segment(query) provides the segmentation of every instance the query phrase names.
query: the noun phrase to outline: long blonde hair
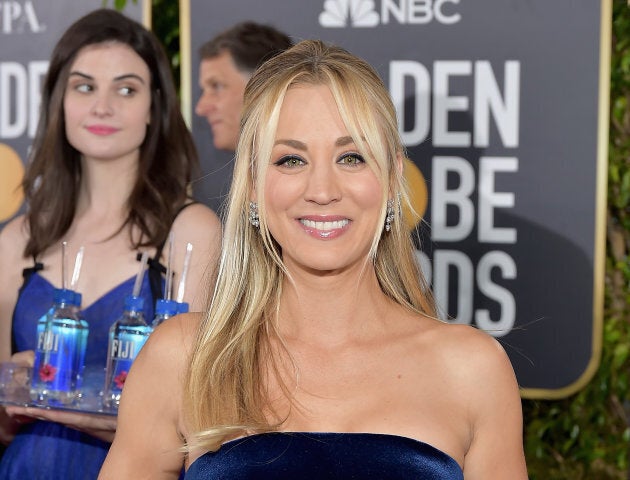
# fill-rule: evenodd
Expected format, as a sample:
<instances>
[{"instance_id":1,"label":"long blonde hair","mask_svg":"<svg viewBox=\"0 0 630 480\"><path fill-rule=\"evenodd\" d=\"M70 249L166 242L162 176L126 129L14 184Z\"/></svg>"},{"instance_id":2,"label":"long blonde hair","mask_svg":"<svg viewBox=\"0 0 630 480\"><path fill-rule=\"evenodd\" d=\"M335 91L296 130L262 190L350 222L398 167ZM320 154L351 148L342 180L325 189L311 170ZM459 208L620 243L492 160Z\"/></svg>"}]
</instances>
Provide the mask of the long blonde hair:
<instances>
[{"instance_id":1,"label":"long blonde hair","mask_svg":"<svg viewBox=\"0 0 630 480\"><path fill-rule=\"evenodd\" d=\"M240 135L225 225L223 247L214 294L208 311L201 324L186 380L184 410L194 435L188 444L215 451L229 437L276 429L280 422L272 425L264 413L271 411L261 373L261 364L274 366L268 343L282 288L282 282L287 273L282 262L280 248L269 232L265 219L264 180L284 96L288 89L297 85L327 85L332 92L345 125L358 148L381 181L383 199L393 199L396 217L389 232L375 231L370 256L381 288L386 295L411 311L435 316L435 305L430 291L414 259L412 241L400 214L402 205L409 204L403 177L398 165L404 152L397 128L396 113L386 88L377 74L367 63L342 49L313 39L301 42L262 65L249 82L246 88ZM259 230L249 223L249 202L257 200L260 219ZM388 209L384 200L381 212L382 226Z\"/></svg>"}]
</instances>

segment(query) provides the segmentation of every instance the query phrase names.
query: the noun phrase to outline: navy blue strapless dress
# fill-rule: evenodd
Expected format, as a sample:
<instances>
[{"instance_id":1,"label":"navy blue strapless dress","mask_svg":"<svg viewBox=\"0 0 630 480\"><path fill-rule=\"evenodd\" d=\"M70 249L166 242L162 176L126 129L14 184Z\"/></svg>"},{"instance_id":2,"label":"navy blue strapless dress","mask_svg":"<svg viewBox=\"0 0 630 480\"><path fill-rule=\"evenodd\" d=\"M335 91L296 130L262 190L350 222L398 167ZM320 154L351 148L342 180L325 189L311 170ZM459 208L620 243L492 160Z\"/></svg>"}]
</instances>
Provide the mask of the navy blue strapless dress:
<instances>
[{"instance_id":1,"label":"navy blue strapless dress","mask_svg":"<svg viewBox=\"0 0 630 480\"><path fill-rule=\"evenodd\" d=\"M194 461L186 473L185 480L233 479L238 480L272 479L277 480L334 480L368 479L381 480L463 480L463 473L458 463L447 454L425 443L412 439L395 435L364 433L346 433L293 432L289 433L263 433L226 442L218 451L206 453Z\"/></svg>"},{"instance_id":2,"label":"navy blue strapless dress","mask_svg":"<svg viewBox=\"0 0 630 480\"><path fill-rule=\"evenodd\" d=\"M0 480L20 480L27 479L50 480L58 479L71 480L85 480L96 479L111 444L60 424L43 421L37 421L24 426L6 449L0 462ZM106 362L109 328L123 311L124 297L132 293L135 280L135 276L114 288L82 311L90 326L86 358L85 386L95 394L104 385L104 370ZM33 273L22 288L14 311L13 324L13 338L17 351L34 350L36 346L36 321L52 306L54 286L37 273ZM148 274L145 274L140 294L145 300L144 314L147 321L151 322L154 309Z\"/></svg>"}]
</instances>

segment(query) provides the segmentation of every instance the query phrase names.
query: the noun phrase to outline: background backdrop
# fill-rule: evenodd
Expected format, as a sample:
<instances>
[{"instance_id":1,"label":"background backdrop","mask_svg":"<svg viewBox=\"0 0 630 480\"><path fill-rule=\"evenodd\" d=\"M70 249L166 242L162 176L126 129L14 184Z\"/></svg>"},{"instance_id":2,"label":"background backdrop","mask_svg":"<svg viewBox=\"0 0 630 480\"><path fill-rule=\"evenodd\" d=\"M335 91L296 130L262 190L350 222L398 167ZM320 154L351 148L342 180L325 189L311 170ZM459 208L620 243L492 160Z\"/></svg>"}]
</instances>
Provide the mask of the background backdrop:
<instances>
[{"instance_id":1,"label":"background backdrop","mask_svg":"<svg viewBox=\"0 0 630 480\"><path fill-rule=\"evenodd\" d=\"M342 46L364 58L377 68L393 96L399 115L399 126L411 161L406 170L416 193L416 208L427 222L419 227L421 242L418 252L445 318L452 322L472 324L499 338L510 356L525 396L551 398L569 395L585 384L596 370L600 354L603 287L610 4L587 0L528 1L390 0L327 0L304 2L241 0L182 0L182 20L183 54L191 67L181 66L192 75L182 84L186 111L199 99L197 50L201 44L238 21L251 20L271 24L289 34L293 39L320 38ZM190 121L206 175L194 185L198 197L218 210L229 185L233 155L214 149L206 119L194 116Z\"/></svg>"}]
</instances>

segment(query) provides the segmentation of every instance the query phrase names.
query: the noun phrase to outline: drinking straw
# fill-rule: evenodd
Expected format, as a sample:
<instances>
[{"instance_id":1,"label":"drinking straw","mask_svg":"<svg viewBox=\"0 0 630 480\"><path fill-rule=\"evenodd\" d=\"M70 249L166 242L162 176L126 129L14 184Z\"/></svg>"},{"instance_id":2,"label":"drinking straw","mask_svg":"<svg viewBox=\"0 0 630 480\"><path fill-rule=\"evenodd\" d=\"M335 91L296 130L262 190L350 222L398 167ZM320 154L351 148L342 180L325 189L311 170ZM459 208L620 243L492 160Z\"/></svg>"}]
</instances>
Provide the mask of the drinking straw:
<instances>
[{"instance_id":1,"label":"drinking straw","mask_svg":"<svg viewBox=\"0 0 630 480\"><path fill-rule=\"evenodd\" d=\"M139 297L144 273L148 260L148 255L149 255L147 251L142 253L140 264L141 262L140 268L136 277L136 278L132 294L135 297Z\"/></svg>"},{"instance_id":2,"label":"drinking straw","mask_svg":"<svg viewBox=\"0 0 630 480\"><path fill-rule=\"evenodd\" d=\"M61 283L62 289L66 289L66 252L67 242L63 240L61 247L62 260L61 267Z\"/></svg>"},{"instance_id":3,"label":"drinking straw","mask_svg":"<svg viewBox=\"0 0 630 480\"><path fill-rule=\"evenodd\" d=\"M70 287L71 290L75 290L75 288L78 282L80 275L82 263L84 252L84 246L81 246L76 256L75 261L73 273L71 280Z\"/></svg>"},{"instance_id":4,"label":"drinking straw","mask_svg":"<svg viewBox=\"0 0 630 480\"><path fill-rule=\"evenodd\" d=\"M180 279L178 289L177 302L182 304L184 295L186 283L187 275L189 268L190 264L190 260L193 246L191 243L187 243L186 251L182 273Z\"/></svg>"},{"instance_id":5,"label":"drinking straw","mask_svg":"<svg viewBox=\"0 0 630 480\"><path fill-rule=\"evenodd\" d=\"M174 232L171 231L169 235L168 244L168 249L167 266L166 277L165 294L164 298L167 300L170 300L172 295L172 260L173 250Z\"/></svg>"}]
</instances>

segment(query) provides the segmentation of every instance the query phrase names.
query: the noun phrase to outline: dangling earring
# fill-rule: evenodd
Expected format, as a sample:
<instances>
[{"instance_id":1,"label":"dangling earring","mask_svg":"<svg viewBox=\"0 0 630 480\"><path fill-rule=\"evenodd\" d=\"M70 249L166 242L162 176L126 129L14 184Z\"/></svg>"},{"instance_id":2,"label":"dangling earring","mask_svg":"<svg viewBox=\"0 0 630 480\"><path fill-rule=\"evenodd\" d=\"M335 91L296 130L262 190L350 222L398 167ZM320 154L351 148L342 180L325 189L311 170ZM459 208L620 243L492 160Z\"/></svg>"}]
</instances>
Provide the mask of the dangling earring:
<instances>
[{"instance_id":1,"label":"dangling earring","mask_svg":"<svg viewBox=\"0 0 630 480\"><path fill-rule=\"evenodd\" d=\"M250 201L249 206L249 221L252 226L256 228L258 228L260 224L259 219L258 210L258 206L256 202L254 202Z\"/></svg>"},{"instance_id":2,"label":"dangling earring","mask_svg":"<svg viewBox=\"0 0 630 480\"><path fill-rule=\"evenodd\" d=\"M394 216L394 204L392 199L388 199L387 201L386 216L385 223L384 227L386 232L390 232L392 223L395 217Z\"/></svg>"}]
</instances>

